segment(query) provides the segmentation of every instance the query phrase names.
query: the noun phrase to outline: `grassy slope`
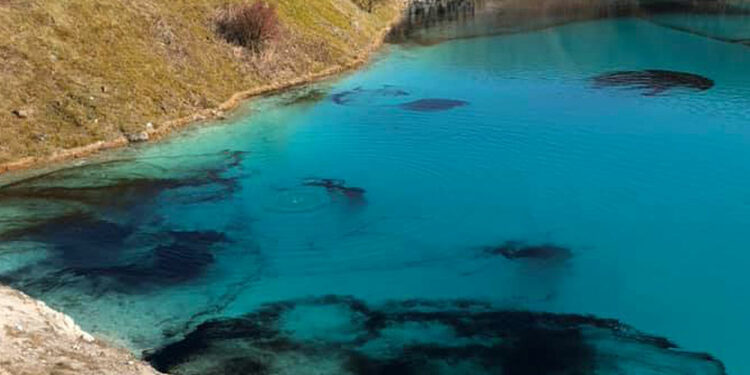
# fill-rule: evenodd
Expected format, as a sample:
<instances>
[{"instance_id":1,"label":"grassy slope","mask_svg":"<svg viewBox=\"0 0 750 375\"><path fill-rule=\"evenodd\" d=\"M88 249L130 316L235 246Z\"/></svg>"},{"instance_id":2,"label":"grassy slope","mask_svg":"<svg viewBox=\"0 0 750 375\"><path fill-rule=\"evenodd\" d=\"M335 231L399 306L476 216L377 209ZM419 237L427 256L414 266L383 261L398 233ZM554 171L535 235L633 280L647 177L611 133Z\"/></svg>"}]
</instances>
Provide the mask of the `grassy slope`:
<instances>
[{"instance_id":1,"label":"grassy slope","mask_svg":"<svg viewBox=\"0 0 750 375\"><path fill-rule=\"evenodd\" d=\"M268 0L277 6L284 28L284 36L260 55L251 55L220 40L213 31L212 15L226 0L0 0L0 149L0 163L24 157L50 154L62 148L69 148L115 138L123 134L145 130L145 123L152 122L156 127L169 120L189 115L197 110L216 107L234 93L267 84L280 82L347 62L369 45L379 30L398 15L398 0L388 0L371 14L362 11L349 0ZM21 109L30 113L27 119L18 118L12 112Z\"/></svg>"}]
</instances>

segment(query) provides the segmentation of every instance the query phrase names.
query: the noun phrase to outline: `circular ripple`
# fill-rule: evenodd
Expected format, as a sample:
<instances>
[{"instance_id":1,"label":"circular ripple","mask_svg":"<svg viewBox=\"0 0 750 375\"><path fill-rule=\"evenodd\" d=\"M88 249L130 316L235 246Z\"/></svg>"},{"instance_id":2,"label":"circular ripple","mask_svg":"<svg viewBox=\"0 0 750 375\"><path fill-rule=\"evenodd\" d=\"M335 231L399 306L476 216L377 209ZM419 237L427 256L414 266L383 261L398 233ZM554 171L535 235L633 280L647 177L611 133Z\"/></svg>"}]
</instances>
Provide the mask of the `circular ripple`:
<instances>
[{"instance_id":1,"label":"circular ripple","mask_svg":"<svg viewBox=\"0 0 750 375\"><path fill-rule=\"evenodd\" d=\"M288 213L303 213L316 211L331 203L331 199L327 192L323 189L299 187L299 188L281 189L272 197L266 209L273 212Z\"/></svg>"}]
</instances>

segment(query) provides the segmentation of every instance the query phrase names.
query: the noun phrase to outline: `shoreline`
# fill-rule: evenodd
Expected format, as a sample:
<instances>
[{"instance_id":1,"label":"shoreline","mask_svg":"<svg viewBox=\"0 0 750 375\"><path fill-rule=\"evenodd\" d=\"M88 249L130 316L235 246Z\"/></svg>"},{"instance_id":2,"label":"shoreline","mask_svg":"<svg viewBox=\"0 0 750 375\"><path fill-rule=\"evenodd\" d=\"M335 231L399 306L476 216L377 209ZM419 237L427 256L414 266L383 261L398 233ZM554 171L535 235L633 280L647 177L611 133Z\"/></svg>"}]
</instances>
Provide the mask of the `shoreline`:
<instances>
[{"instance_id":1,"label":"shoreline","mask_svg":"<svg viewBox=\"0 0 750 375\"><path fill-rule=\"evenodd\" d=\"M228 112L237 108L247 100L316 82L340 74L357 69L369 63L373 55L384 45L391 30L402 21L410 0L398 0L397 4L399 8L396 16L388 22L386 26L379 31L368 46L359 52L348 62L341 64L336 64L317 72L299 76L284 82L264 85L232 94L228 99L215 108L202 110L185 117L174 119L163 123L157 128L151 128L137 134L137 139L129 139L128 135L122 135L114 139L105 141L99 141L83 146L59 150L50 155L44 156L29 156L0 164L0 176L13 172L36 169L63 162L93 155L109 150L125 147L131 144L154 142L190 125L198 123L222 118Z\"/></svg>"}]
</instances>

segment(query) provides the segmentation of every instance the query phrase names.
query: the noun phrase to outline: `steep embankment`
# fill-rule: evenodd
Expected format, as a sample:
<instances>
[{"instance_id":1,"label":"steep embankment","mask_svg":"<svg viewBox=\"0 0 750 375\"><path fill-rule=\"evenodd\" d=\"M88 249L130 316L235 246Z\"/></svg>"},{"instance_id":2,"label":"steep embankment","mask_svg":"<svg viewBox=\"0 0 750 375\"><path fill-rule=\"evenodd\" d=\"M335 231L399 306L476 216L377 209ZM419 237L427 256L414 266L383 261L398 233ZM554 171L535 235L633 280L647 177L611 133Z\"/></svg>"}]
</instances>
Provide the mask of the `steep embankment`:
<instances>
[{"instance_id":1,"label":"steep embankment","mask_svg":"<svg viewBox=\"0 0 750 375\"><path fill-rule=\"evenodd\" d=\"M168 128L212 115L214 109L228 109L244 96L337 72L363 61L389 24L397 18L403 6L403 0L378 0L371 13L357 2L361 0L269 0L277 9L282 28L280 36L260 53L254 53L226 42L215 33L214 16L226 0L190 0L168 1L140 0L62 0L53 2L41 0L0 0L0 100L0 172L44 161L62 150L95 144L82 153L102 147L101 140L116 145L127 144L126 136L148 131L151 136L165 134ZM232 94L245 91L228 102Z\"/></svg>"},{"instance_id":2,"label":"steep embankment","mask_svg":"<svg viewBox=\"0 0 750 375\"><path fill-rule=\"evenodd\" d=\"M124 350L112 348L99 342L79 328L70 318L19 292L0 286L0 375L121 375L157 375L156 371L138 360Z\"/></svg>"}]
</instances>

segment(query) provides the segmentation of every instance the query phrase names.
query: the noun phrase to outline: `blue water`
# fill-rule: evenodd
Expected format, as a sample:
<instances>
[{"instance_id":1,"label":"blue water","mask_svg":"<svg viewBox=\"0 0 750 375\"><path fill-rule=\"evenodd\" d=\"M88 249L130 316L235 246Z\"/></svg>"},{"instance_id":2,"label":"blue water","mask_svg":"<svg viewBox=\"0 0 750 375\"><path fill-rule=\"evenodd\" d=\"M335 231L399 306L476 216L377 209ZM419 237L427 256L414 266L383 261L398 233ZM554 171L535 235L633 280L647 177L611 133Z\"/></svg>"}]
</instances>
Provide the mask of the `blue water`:
<instances>
[{"instance_id":1,"label":"blue water","mask_svg":"<svg viewBox=\"0 0 750 375\"><path fill-rule=\"evenodd\" d=\"M537 32L455 41L428 47L391 46L370 66L347 77L252 102L224 123L199 126L164 143L119 152L40 178L1 189L0 225L7 229L0 251L0 279L41 298L75 317L85 328L126 345L138 352L178 340L206 320L250 314L264 304L330 295L351 296L372 306L403 300L467 300L491 303L495 309L595 315L619 320L649 334L666 337L688 351L709 353L725 364L728 374L749 374L750 292L748 288L750 201L750 49L634 19L581 22ZM710 78L716 85L709 90L675 89L653 97L637 90L592 87L591 78L608 71L659 69L688 72ZM355 335L341 306L311 303L284 315L285 333L304 341L346 341ZM560 261L502 257L487 251L508 241L565 247L573 256ZM389 327L388 340L451 341L443 327L414 328ZM410 111L401 104L431 97L468 103L439 111ZM306 186L309 178L346 180L338 187ZM312 368L310 363L286 359L287 367ZM477 373L472 364L454 365L465 373ZM347 186L365 189L365 194L347 193ZM678 374L712 373L693 369ZM421 338L404 338L417 330Z\"/></svg>"}]
</instances>

